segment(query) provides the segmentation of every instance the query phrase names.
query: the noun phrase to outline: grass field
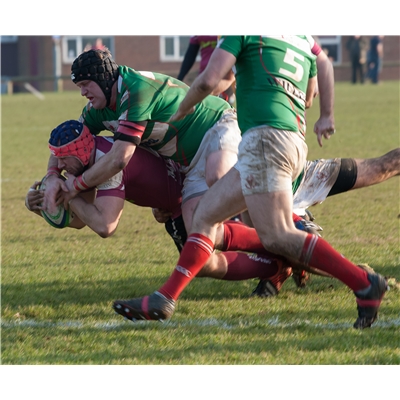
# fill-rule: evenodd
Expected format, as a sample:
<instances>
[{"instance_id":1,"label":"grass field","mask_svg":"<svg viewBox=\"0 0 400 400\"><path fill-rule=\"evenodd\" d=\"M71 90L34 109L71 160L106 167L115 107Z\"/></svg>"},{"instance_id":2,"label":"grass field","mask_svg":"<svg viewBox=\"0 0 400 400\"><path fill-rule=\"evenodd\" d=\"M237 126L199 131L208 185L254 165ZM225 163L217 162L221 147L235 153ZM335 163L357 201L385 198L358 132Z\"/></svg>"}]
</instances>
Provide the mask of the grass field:
<instances>
[{"instance_id":1,"label":"grass field","mask_svg":"<svg viewBox=\"0 0 400 400\"><path fill-rule=\"evenodd\" d=\"M163 323L147 322L133 323L124 321L111 310L113 299L146 295L158 288L173 270L179 254L162 226L156 223L149 210L127 204L117 233L109 239L102 239L87 228L80 231L53 229L37 216L26 211L24 198L31 183L45 174L48 157L47 141L51 129L65 119L77 118L85 102L78 92L46 93L43 102L28 93L2 97L2 284L1 288L2 326L2 365L337 365L400 365L400 290L394 285L385 297L378 322L370 329L359 331L351 328L357 314L354 294L339 281L315 276L304 290L297 289L291 279L284 286L278 297L270 299L248 298L257 281L228 282L196 278L183 293L171 321ZM382 274L400 281L399 210L399 177L382 184L333 197L311 210L324 230L324 237L338 250L355 263L366 263ZM309 158L350 157L365 158L378 156L399 146L399 82L384 82L379 86L337 83L335 112L337 133L319 149L312 130L318 111L318 103L308 113L309 130L308 134Z\"/></svg>"}]
</instances>

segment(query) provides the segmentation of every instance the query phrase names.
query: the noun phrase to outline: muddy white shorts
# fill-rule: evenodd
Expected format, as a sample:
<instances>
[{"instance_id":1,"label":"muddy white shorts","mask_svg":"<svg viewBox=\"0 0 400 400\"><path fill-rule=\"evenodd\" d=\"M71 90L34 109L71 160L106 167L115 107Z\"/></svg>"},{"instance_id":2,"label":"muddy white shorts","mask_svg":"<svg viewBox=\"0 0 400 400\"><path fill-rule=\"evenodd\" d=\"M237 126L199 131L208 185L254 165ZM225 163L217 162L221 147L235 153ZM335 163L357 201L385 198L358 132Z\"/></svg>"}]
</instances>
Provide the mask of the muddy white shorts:
<instances>
[{"instance_id":1,"label":"muddy white shorts","mask_svg":"<svg viewBox=\"0 0 400 400\"><path fill-rule=\"evenodd\" d=\"M269 126L259 126L246 131L239 146L238 162L234 167L239 171L241 179L242 191L245 196L260 193L264 193L280 191L292 191L292 183L300 174L306 161L308 149L303 136L299 133L285 130L276 129Z\"/></svg>"},{"instance_id":2,"label":"muddy white shorts","mask_svg":"<svg viewBox=\"0 0 400 400\"><path fill-rule=\"evenodd\" d=\"M322 159L306 162L304 170L304 174L299 186L294 194L293 203L293 212L299 215L304 215L307 208L320 203L324 201L330 192L338 177L341 166L341 158L336 158L334 159Z\"/></svg>"},{"instance_id":3,"label":"muddy white shorts","mask_svg":"<svg viewBox=\"0 0 400 400\"><path fill-rule=\"evenodd\" d=\"M206 163L210 154L221 150L230 151L237 155L240 141L241 141L241 132L238 125L236 112L232 109L228 109L223 115L218 122L211 127L206 133L195 156L188 167L183 167L183 170L186 175L183 186L182 195L182 204L191 198L199 196L205 193L208 188L206 181Z\"/></svg>"}]
</instances>

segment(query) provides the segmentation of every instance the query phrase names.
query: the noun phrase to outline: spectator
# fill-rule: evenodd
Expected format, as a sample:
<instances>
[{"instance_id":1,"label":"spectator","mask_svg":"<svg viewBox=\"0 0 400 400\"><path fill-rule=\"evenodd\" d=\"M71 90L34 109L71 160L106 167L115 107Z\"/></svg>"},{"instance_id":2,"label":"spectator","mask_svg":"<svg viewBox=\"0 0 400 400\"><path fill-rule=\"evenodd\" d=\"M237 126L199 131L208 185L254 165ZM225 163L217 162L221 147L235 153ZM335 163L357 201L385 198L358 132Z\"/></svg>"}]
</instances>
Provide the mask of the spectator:
<instances>
[{"instance_id":1,"label":"spectator","mask_svg":"<svg viewBox=\"0 0 400 400\"><path fill-rule=\"evenodd\" d=\"M371 80L371 82L375 84L379 83L379 76L382 68L383 50L383 36L373 36L370 40L369 58L368 63L368 76Z\"/></svg>"},{"instance_id":2,"label":"spectator","mask_svg":"<svg viewBox=\"0 0 400 400\"><path fill-rule=\"evenodd\" d=\"M176 79L183 81L193 66L200 50L200 61L199 74L205 69L213 52L216 47L218 39L218 36L191 36L188 47L181 65L180 71ZM218 96L229 102L232 106L235 100L234 87L235 78L233 70L231 70L214 90L211 94Z\"/></svg>"},{"instance_id":3,"label":"spectator","mask_svg":"<svg viewBox=\"0 0 400 400\"><path fill-rule=\"evenodd\" d=\"M364 77L365 73L364 68L366 61L367 44L365 38L361 36L357 35L358 36L353 36L348 40L347 45L347 49L349 50L351 66L352 70L351 81L353 84L357 83L357 74L359 75L360 83L364 83Z\"/></svg>"}]
</instances>

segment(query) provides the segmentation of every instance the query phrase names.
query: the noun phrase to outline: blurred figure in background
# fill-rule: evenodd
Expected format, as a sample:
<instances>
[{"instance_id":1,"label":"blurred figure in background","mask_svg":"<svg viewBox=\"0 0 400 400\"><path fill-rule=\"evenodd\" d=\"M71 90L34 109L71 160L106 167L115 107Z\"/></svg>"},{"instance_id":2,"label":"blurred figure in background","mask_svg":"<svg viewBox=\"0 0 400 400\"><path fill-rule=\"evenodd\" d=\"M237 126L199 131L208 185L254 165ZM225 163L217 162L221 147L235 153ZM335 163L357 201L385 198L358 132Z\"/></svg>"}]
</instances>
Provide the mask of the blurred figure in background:
<instances>
[{"instance_id":1,"label":"blurred figure in background","mask_svg":"<svg viewBox=\"0 0 400 400\"><path fill-rule=\"evenodd\" d=\"M84 48L83 52L89 51L89 50L93 49L93 50L97 49L104 50L106 49L106 47L103 43L102 39L101 38L97 38L94 43L90 42L87 43Z\"/></svg>"},{"instance_id":2,"label":"blurred figure in background","mask_svg":"<svg viewBox=\"0 0 400 400\"><path fill-rule=\"evenodd\" d=\"M364 83L365 67L366 63L367 49L367 43L364 37L357 35L350 38L347 43L347 48L350 54L351 70L352 70L351 81L353 84L357 83L357 74L359 77L360 83Z\"/></svg>"},{"instance_id":3,"label":"blurred figure in background","mask_svg":"<svg viewBox=\"0 0 400 400\"><path fill-rule=\"evenodd\" d=\"M188 47L181 65L180 71L176 79L183 81L193 66L200 50L200 60L199 75L205 69L213 52L216 47L218 40L218 36L191 36ZM229 102L232 106L235 100L234 85L235 79L234 72L231 70L221 81L211 94L218 96Z\"/></svg>"},{"instance_id":4,"label":"blurred figure in background","mask_svg":"<svg viewBox=\"0 0 400 400\"><path fill-rule=\"evenodd\" d=\"M383 40L384 36L373 36L370 40L370 44L368 62L368 78L372 80L370 81L375 84L379 83L379 76L382 68L383 50Z\"/></svg>"},{"instance_id":5,"label":"blurred figure in background","mask_svg":"<svg viewBox=\"0 0 400 400\"><path fill-rule=\"evenodd\" d=\"M105 50L106 48L106 47L103 43L102 38L97 38L93 46L92 47L93 50L99 49L100 50Z\"/></svg>"}]
</instances>

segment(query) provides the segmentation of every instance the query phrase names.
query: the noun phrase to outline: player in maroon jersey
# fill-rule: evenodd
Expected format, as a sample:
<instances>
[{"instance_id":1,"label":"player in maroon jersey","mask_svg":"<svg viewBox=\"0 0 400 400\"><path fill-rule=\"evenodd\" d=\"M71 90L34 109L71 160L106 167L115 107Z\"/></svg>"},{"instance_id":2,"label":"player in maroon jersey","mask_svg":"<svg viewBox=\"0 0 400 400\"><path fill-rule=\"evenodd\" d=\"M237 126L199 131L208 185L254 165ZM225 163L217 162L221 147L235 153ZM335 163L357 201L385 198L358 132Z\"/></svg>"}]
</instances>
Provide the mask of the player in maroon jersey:
<instances>
[{"instance_id":1,"label":"player in maroon jersey","mask_svg":"<svg viewBox=\"0 0 400 400\"><path fill-rule=\"evenodd\" d=\"M167 160L156 153L138 146L136 156L131 159L126 167L110 179L97 186L84 191L78 196L70 200L69 205L74 215L70 227L80 229L87 225L103 238L111 236L117 228L123 209L125 200L139 206L162 209L168 211L168 219L164 222L179 251L186 240L186 232L181 213L182 189L184 177L178 164L171 160ZM66 172L72 176L78 176L112 149L113 138L91 135L88 127L77 121L71 120L63 123L53 130L49 142L50 151L58 161L58 169ZM241 280L255 278L269 278L280 287L279 282L291 275L291 268L282 257L276 256L261 249L263 254L257 255L225 250L212 260L198 276L229 280ZM43 200L43 192L36 189L39 183L35 181L28 193L26 204L28 209L40 215L40 205ZM224 230L221 226L220 236L222 247ZM227 224L234 223L228 220Z\"/></svg>"}]
</instances>

